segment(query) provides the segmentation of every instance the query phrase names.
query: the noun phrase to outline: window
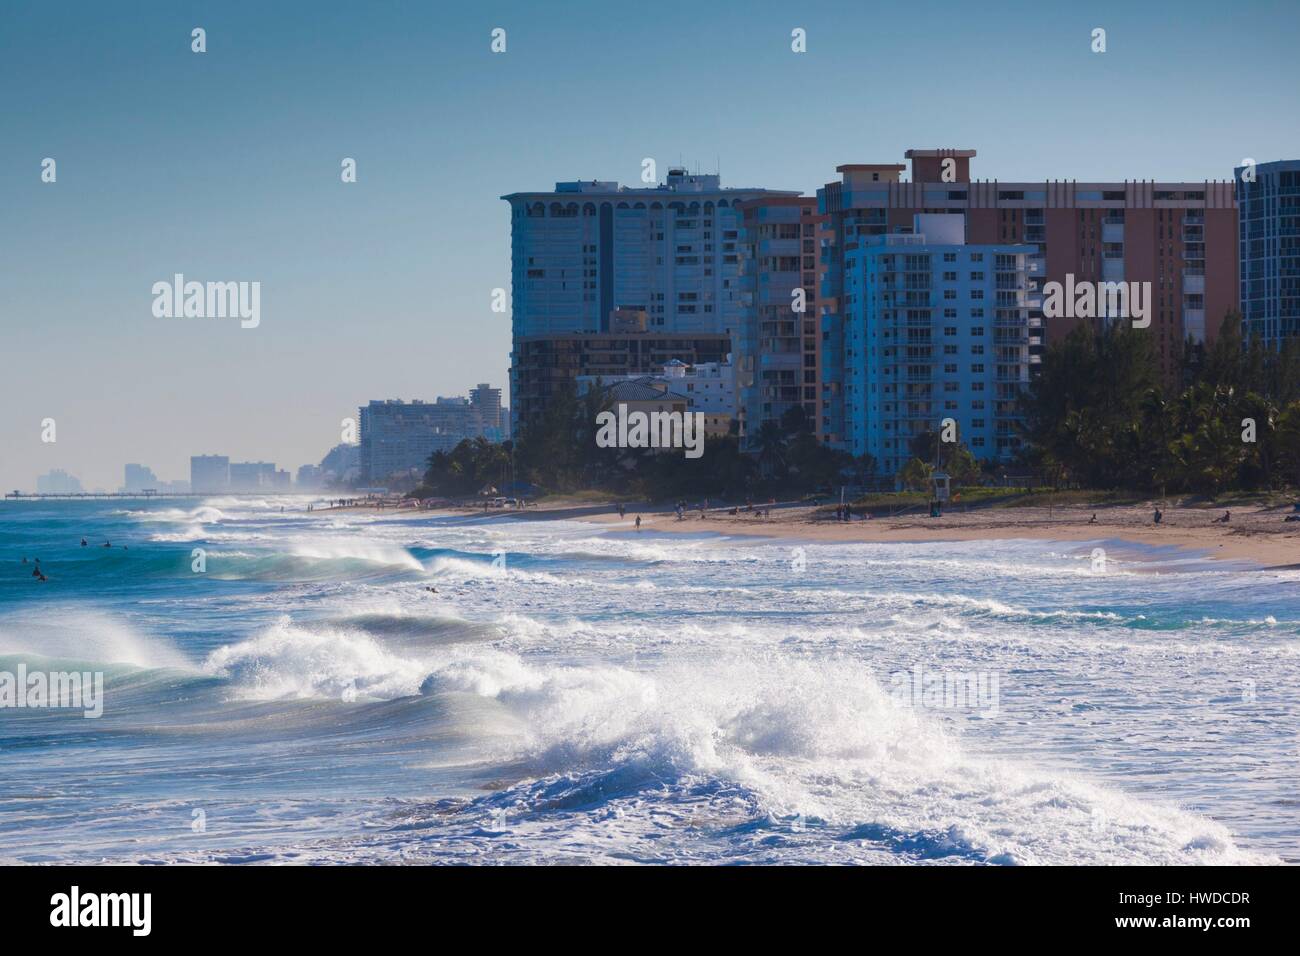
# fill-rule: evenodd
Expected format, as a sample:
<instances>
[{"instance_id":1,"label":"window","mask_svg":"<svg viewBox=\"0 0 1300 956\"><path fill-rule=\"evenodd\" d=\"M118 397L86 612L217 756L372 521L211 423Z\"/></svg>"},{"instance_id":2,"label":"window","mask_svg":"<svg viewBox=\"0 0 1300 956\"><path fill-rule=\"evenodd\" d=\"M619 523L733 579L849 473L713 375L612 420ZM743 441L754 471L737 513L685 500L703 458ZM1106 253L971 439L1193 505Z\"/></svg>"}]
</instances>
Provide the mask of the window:
<instances>
[{"instance_id":1,"label":"window","mask_svg":"<svg viewBox=\"0 0 1300 956\"><path fill-rule=\"evenodd\" d=\"M984 365L981 363L971 364L971 374L982 374L984 371Z\"/></svg>"}]
</instances>

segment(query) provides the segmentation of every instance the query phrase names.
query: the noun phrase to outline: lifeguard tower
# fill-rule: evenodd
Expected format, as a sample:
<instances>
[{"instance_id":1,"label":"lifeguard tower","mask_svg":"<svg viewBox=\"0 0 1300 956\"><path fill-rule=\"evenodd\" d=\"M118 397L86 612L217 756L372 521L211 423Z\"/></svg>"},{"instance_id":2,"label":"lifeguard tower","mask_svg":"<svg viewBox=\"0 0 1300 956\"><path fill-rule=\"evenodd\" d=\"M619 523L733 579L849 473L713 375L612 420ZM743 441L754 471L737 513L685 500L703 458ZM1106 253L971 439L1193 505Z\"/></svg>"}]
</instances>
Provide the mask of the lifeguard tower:
<instances>
[{"instance_id":1,"label":"lifeguard tower","mask_svg":"<svg viewBox=\"0 0 1300 956\"><path fill-rule=\"evenodd\" d=\"M944 503L949 500L950 492L950 476L946 473L939 471L934 471L929 478L931 488L930 505L930 517L937 517L941 516Z\"/></svg>"}]
</instances>

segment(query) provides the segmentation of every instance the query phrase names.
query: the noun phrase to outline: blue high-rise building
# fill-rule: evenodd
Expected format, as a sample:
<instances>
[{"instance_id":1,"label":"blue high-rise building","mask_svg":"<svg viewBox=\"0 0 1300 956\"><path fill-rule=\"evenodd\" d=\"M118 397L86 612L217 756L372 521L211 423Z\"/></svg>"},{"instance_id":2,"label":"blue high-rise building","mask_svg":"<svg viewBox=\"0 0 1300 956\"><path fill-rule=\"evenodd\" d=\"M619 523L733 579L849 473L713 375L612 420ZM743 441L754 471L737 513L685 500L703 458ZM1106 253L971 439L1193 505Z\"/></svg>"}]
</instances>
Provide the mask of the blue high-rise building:
<instances>
[{"instance_id":1,"label":"blue high-rise building","mask_svg":"<svg viewBox=\"0 0 1300 956\"><path fill-rule=\"evenodd\" d=\"M1285 339L1300 336L1300 159L1257 164L1248 176L1246 166L1235 169L1239 230L1240 296L1244 336L1261 339L1268 346L1278 348Z\"/></svg>"},{"instance_id":2,"label":"blue high-rise building","mask_svg":"<svg viewBox=\"0 0 1300 956\"><path fill-rule=\"evenodd\" d=\"M916 215L913 233L866 236L844 255L843 296L843 413L846 450L857 456L870 455L881 474L895 474L912 456L912 439L925 432L942 435L945 418L955 423L957 436L979 460L1008 461L1020 448L1018 396L1030 379L1030 331L1039 321L1030 315L1041 306L1033 280L1036 246L1021 244L966 244L962 215Z\"/></svg>"}]
</instances>

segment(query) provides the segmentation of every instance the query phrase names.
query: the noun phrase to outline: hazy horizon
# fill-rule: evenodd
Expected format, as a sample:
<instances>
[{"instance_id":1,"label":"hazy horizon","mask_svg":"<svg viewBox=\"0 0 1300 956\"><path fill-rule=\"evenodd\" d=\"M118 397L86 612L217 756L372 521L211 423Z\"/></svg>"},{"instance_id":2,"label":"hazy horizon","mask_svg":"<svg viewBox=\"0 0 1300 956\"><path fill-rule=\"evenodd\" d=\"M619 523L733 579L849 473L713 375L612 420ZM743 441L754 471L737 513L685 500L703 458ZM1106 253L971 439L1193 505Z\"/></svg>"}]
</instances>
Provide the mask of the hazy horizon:
<instances>
[{"instance_id":1,"label":"hazy horizon","mask_svg":"<svg viewBox=\"0 0 1300 956\"><path fill-rule=\"evenodd\" d=\"M61 468L92 488L117 489L126 462L146 464L163 480L187 479L190 455L216 453L296 471L340 442L340 421L371 399L464 395L480 381L508 391L510 316L490 311L491 290L510 287L510 214L500 196L587 177L638 185L642 158L720 172L724 184L815 191L845 162L902 162L907 147L974 147L973 178L1012 180L1230 179L1235 164L1300 157L1300 130L1285 121L1300 75L1292 50L1300 14L1284 3L1172 5L1093 4L1083 11L1012 2L992 10L953 3L918 16L910 7L840 10L829 4L631 5L576 3L562 14L522 3L453 10L415 3L344 6L231 4L7 5L0 11L0 245L4 372L0 386L0 488L34 490L37 476ZM260 321L155 317L151 286L178 273L201 282L260 282ZM1092 28L1107 29L1107 53L1089 51ZM808 53L791 53L790 31L806 29ZM342 159L356 159L357 183L340 182ZM490 52L491 30L507 30L507 52ZM207 53L191 52L192 28L206 29ZM44 158L57 161L57 182L40 181ZM57 442L41 441L43 420L56 420Z\"/></svg>"}]
</instances>

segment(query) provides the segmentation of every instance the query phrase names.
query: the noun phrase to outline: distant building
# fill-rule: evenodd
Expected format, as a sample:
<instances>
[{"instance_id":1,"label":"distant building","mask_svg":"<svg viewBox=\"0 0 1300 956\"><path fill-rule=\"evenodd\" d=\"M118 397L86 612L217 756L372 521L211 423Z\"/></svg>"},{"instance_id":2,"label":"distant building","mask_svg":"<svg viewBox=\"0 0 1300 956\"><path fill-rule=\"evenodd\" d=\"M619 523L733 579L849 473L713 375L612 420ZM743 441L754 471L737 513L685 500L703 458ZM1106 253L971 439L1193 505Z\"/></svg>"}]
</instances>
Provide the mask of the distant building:
<instances>
[{"instance_id":1,"label":"distant building","mask_svg":"<svg viewBox=\"0 0 1300 956\"><path fill-rule=\"evenodd\" d=\"M1286 339L1300 336L1300 159L1258 164L1253 171L1253 182L1243 181L1244 168L1237 168L1235 178L1239 226L1239 254L1240 296L1244 335L1259 339L1271 348L1279 348Z\"/></svg>"},{"instance_id":2,"label":"distant building","mask_svg":"<svg viewBox=\"0 0 1300 956\"><path fill-rule=\"evenodd\" d=\"M191 490L191 486L189 481L182 479L176 480L164 481L158 482L158 490L160 493L181 494L188 494Z\"/></svg>"},{"instance_id":3,"label":"distant building","mask_svg":"<svg viewBox=\"0 0 1300 956\"><path fill-rule=\"evenodd\" d=\"M318 465L305 464L299 467L296 478L296 486L302 490L314 490L323 487L324 481L324 470Z\"/></svg>"},{"instance_id":4,"label":"distant building","mask_svg":"<svg viewBox=\"0 0 1300 956\"><path fill-rule=\"evenodd\" d=\"M140 464L126 464L124 470L124 480L123 491L128 494L137 494L147 490L159 490L160 481L150 468Z\"/></svg>"},{"instance_id":5,"label":"distant building","mask_svg":"<svg viewBox=\"0 0 1300 956\"><path fill-rule=\"evenodd\" d=\"M324 485L350 485L358 480L360 471L360 445L343 443L335 446L322 459L319 466Z\"/></svg>"},{"instance_id":6,"label":"distant building","mask_svg":"<svg viewBox=\"0 0 1300 956\"><path fill-rule=\"evenodd\" d=\"M508 435L508 425L502 405L502 389L493 387L486 383L479 383L476 388L470 390L470 404L479 410L484 436L495 442L503 441Z\"/></svg>"},{"instance_id":7,"label":"distant building","mask_svg":"<svg viewBox=\"0 0 1300 956\"><path fill-rule=\"evenodd\" d=\"M229 490L233 492L254 492L274 487L275 464L268 462L232 462L229 466Z\"/></svg>"},{"instance_id":8,"label":"distant building","mask_svg":"<svg viewBox=\"0 0 1300 956\"><path fill-rule=\"evenodd\" d=\"M360 482L375 486L395 476L419 478L426 470L430 456L436 451L449 451L463 440L480 437L495 442L503 441L505 431L502 426L501 391L481 383L472 393L472 400L461 397L440 397L434 402L392 400L372 401L359 409L360 435L359 452Z\"/></svg>"},{"instance_id":9,"label":"distant building","mask_svg":"<svg viewBox=\"0 0 1300 956\"><path fill-rule=\"evenodd\" d=\"M37 492L43 494L76 494L84 492L80 479L60 469L54 469L44 475L38 477L36 482Z\"/></svg>"},{"instance_id":10,"label":"distant building","mask_svg":"<svg viewBox=\"0 0 1300 956\"><path fill-rule=\"evenodd\" d=\"M190 484L193 492L198 494L221 493L230 490L230 462L228 456L204 455L191 457L191 473Z\"/></svg>"}]
</instances>

